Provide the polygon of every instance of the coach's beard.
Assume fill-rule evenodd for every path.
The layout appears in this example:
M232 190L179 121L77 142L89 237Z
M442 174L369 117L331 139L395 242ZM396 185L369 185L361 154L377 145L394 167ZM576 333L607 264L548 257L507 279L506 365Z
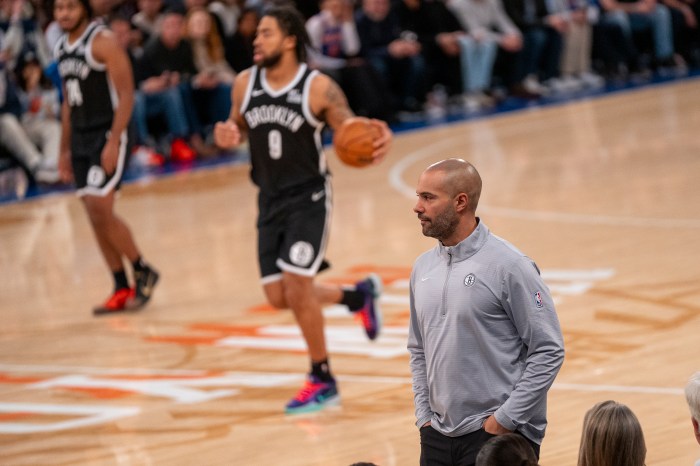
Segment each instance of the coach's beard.
M432 220L419 214L418 218L423 222L422 227L422 232L424 236L436 238L441 241L446 238L449 238L455 231L459 222L459 218L454 210L447 210L437 215Z

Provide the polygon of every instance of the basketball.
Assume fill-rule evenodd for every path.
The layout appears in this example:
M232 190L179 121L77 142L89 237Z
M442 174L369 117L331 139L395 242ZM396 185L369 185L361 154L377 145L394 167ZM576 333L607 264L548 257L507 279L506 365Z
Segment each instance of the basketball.
M376 139L380 137L381 133L379 129L371 124L369 119L364 117L355 117L345 120L343 123L335 132L333 139L333 143L337 154L341 161L347 165L355 167L365 167L372 163L373 159L372 154L374 150L373 144Z

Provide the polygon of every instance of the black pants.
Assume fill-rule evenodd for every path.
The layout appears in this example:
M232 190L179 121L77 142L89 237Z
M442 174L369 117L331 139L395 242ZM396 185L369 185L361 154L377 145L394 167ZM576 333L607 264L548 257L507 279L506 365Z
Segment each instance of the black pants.
M449 437L442 434L437 431L430 426L420 428L421 451L420 466L475 466L477 454L485 442L495 436L482 429L457 437ZM533 448L537 457L539 457L540 446L526 438Z

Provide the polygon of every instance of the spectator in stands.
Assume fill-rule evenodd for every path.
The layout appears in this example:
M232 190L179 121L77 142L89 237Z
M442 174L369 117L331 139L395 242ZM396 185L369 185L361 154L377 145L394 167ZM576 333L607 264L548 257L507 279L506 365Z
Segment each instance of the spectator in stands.
M20 90L19 94L23 112L21 118L22 127L33 144L38 147L43 155L40 165L41 175L45 179L59 179L58 161L61 133L59 93L52 83L44 74L38 59L31 52L27 52L18 65L17 74Z
M515 433L502 434L491 438L482 446L476 458L476 466L538 466L538 460L532 447L523 436Z
M20 21L23 37L22 45L15 55L15 57L21 57L28 53L33 54L38 60L45 75L50 79L61 95L62 84L53 55L53 45L49 44L42 28L42 24L39 19L39 15L43 10L37 5L25 0L2 0L2 7L0 7L0 17L7 19L11 13L11 5L17 4L19 23ZM10 24L0 21L0 29L4 29ZM58 26L58 32L59 36L64 33ZM14 63L10 63L10 67L14 69ZM34 2L42 3L37 0Z
M242 12L242 7L245 1L241 0L214 0L209 4L208 9L214 17L218 29L225 41L232 37L237 29L238 21Z
M228 93L235 78L236 73L225 59L224 47L211 14L207 10L196 6L188 11L185 21L185 35L192 47L194 60L198 73L211 81L210 85L224 83L229 86Z
M164 13L159 34L151 39L144 48L142 57L137 61L135 74L138 78L138 88L143 99L136 98L133 115L140 137L148 138L148 118L157 115L164 115L167 121L168 131L171 138L171 157L176 160L187 161L193 159L197 152L208 156L212 151L205 144L202 135L202 127L194 103L192 81L196 78L197 72L190 43L183 38L184 20L182 9L172 8Z
M0 143L7 152L32 175L35 180L40 182L53 183L60 181L56 171L51 170L48 161L49 170L43 167L45 157L32 142L21 124L22 108L18 91L11 77L17 62L17 57L24 43L24 35L21 21L24 2L20 0L13 0L9 14L9 24L6 31L0 29Z
M698 444L700 444L700 372L696 372L690 379L687 384L685 390L686 399L691 413L691 421L693 429L693 433ZM695 466L700 466L700 458L695 462Z
M119 13L123 6L127 8L124 9L128 11L128 7L123 0L88 0L92 9L93 19L106 22L107 17L114 12Z
M617 23L628 38L633 39L635 32L644 31L651 31L654 51L653 55L657 66L665 68L672 68L676 66L674 59L674 49L671 16L668 8L654 0L600 0L603 12L602 21Z
M225 53L221 38L211 13L203 7L194 7L187 11L185 22L185 36L191 45L197 73L192 81L195 90L194 95L199 114L204 123L212 124L216 122L226 120L229 114L231 103L231 90L236 74L225 59Z
M516 75L523 80L523 85L528 91L541 94L547 93L551 90L559 91L560 64L561 60L563 43L563 34L567 31L568 23L565 16L559 10L552 13L548 7L546 0L504 0L503 4L507 13L523 35L523 46L522 53L518 54L518 58ZM542 82L548 85L542 87Z
M153 37L158 35L161 22L163 18L163 0L138 0L137 4L139 11L131 18L131 22L139 33L141 37L138 43L142 46L148 42Z
M394 3L393 8L398 18L400 31L409 31L415 33L421 46L421 52L427 64L426 68L425 87L437 91L440 87L444 87L449 95L462 94L459 46L458 39L465 34L459 22L441 0L401 0ZM440 83L439 88L434 87Z
M669 8L672 19L672 25L675 48L677 52L681 55L686 62L691 62L695 65L700 64L700 28L698 24L698 14L700 14L700 7L697 0L660 0L663 4Z
M621 25L614 22L600 20L602 13L600 5L597 0L588 0L588 10L593 28L592 40L593 38L592 53L594 62L598 62L599 69L608 80L624 80L631 78L637 80L649 78L649 72L642 64L639 53L631 36L626 35Z
M592 57L592 39L593 29L589 15L588 0L558 0L550 2L550 8L560 13L568 23L564 36L564 41L561 65L561 86L563 90L574 91L583 88L600 88L605 84L603 78L593 72L591 63Z
M11 24L19 25L22 31L23 38L21 47L14 58L16 59L21 57L26 53L31 53L36 57L43 68L49 66L53 60L53 55L47 44L42 30L37 17L37 13L30 2L23 0L0 0L0 30L7 31ZM15 64L13 59L10 65L13 69Z
M257 26L260 20L260 16L257 10L252 8L245 8L239 17L236 31L225 43L225 49L226 59L236 73L253 66L253 41L255 37Z
M24 36L22 21L23 0L13 0L11 3L4 0L0 9L3 19L3 27L0 27L0 63L2 63L0 70L6 70L7 64L11 68L20 54L23 46Z
M460 44L463 67L462 68L464 89L466 97L465 102L467 109L478 109L485 105L490 105L490 100L484 93L491 85L493 67L499 47L516 58L522 47L522 37L520 31L505 12L502 5L501 0L451 0L448 4L469 34L460 38ZM513 88L514 94L525 97L536 97L537 95L524 90L518 78L508 76L507 81Z
M595 405L585 414L579 452L578 466L645 466L646 448L642 428L636 416L626 405L613 401L608 400Z
M134 108L131 122L136 130L136 135L130 161L139 165L158 166L164 164L164 156L157 151L157 143L149 133L146 121L141 121L145 114L145 97L142 91L136 88L134 92ZM137 81L137 67L138 59L136 55L140 48L134 46L133 28L130 20L119 14L109 16L108 26L113 33L117 42L126 52L131 64L135 84ZM152 115L154 114L154 110L150 110Z
M312 48L310 59L313 66L322 69L326 72L330 72L332 77L338 81L340 77L335 71L344 67L347 63L347 58L359 55L361 45L354 18L353 4L346 0L320 0L320 12L307 20L306 28Z
M334 79L340 85L347 97L350 106L357 115L385 119L389 117L384 97L385 93L380 90L376 74L363 58L358 57L361 45L355 23L352 3L347 0L320 0L320 12L307 20L306 27L311 46L309 57L309 65L320 70Z
M112 14L107 20L107 25L114 34L118 42L124 49L126 51L133 68L135 63L142 52L138 43L139 38L133 34L136 29L128 18L128 17L121 14Z
M398 19L395 13L390 10L389 0L363 0L361 9L356 16L356 24L361 43L361 53L369 62L380 76L386 89L395 90L392 94L394 108L410 112L420 111L425 95L424 79L425 73L425 60L422 54L422 48L416 34L411 31L401 31Z
M36 181L46 183L55 183L59 181L58 172L51 168L51 160L43 161L47 158L41 153L28 136L21 123L22 110L16 88L3 69L0 73L0 145L22 166L29 172Z

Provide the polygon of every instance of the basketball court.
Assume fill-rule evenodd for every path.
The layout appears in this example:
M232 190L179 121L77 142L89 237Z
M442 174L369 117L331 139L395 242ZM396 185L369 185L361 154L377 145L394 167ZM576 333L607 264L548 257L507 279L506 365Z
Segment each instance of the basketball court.
M285 416L282 407L301 385L308 362L292 312L267 308L259 282L256 257L256 196L245 165L227 165L130 183L123 188L117 211L127 219L146 258L162 271L162 279L150 305L140 313L94 318L90 308L106 297L112 285L80 203L70 192L0 206L0 465L302 465L345 466L364 460L387 466L418 465L419 441L414 417L407 349L408 280L413 260L435 242L423 237L413 208L417 177L427 165L447 157L462 157L475 164L485 183L478 214L490 229L536 260L555 298L567 348L566 361L549 395L549 425L542 449L542 466L576 465L583 415L595 402L612 399L628 404L640 419L647 442L649 466L682 466L700 458L700 447L694 440L682 388L692 373L700 369L700 80L696 78L583 100L398 133L392 151L381 165L363 170L342 166L328 149L329 162L334 174L334 217L328 257L333 266L319 280L352 283L373 270L384 278L385 331L374 344L367 341L360 326L342 308L325 308L331 363L339 378L342 406L313 415Z

